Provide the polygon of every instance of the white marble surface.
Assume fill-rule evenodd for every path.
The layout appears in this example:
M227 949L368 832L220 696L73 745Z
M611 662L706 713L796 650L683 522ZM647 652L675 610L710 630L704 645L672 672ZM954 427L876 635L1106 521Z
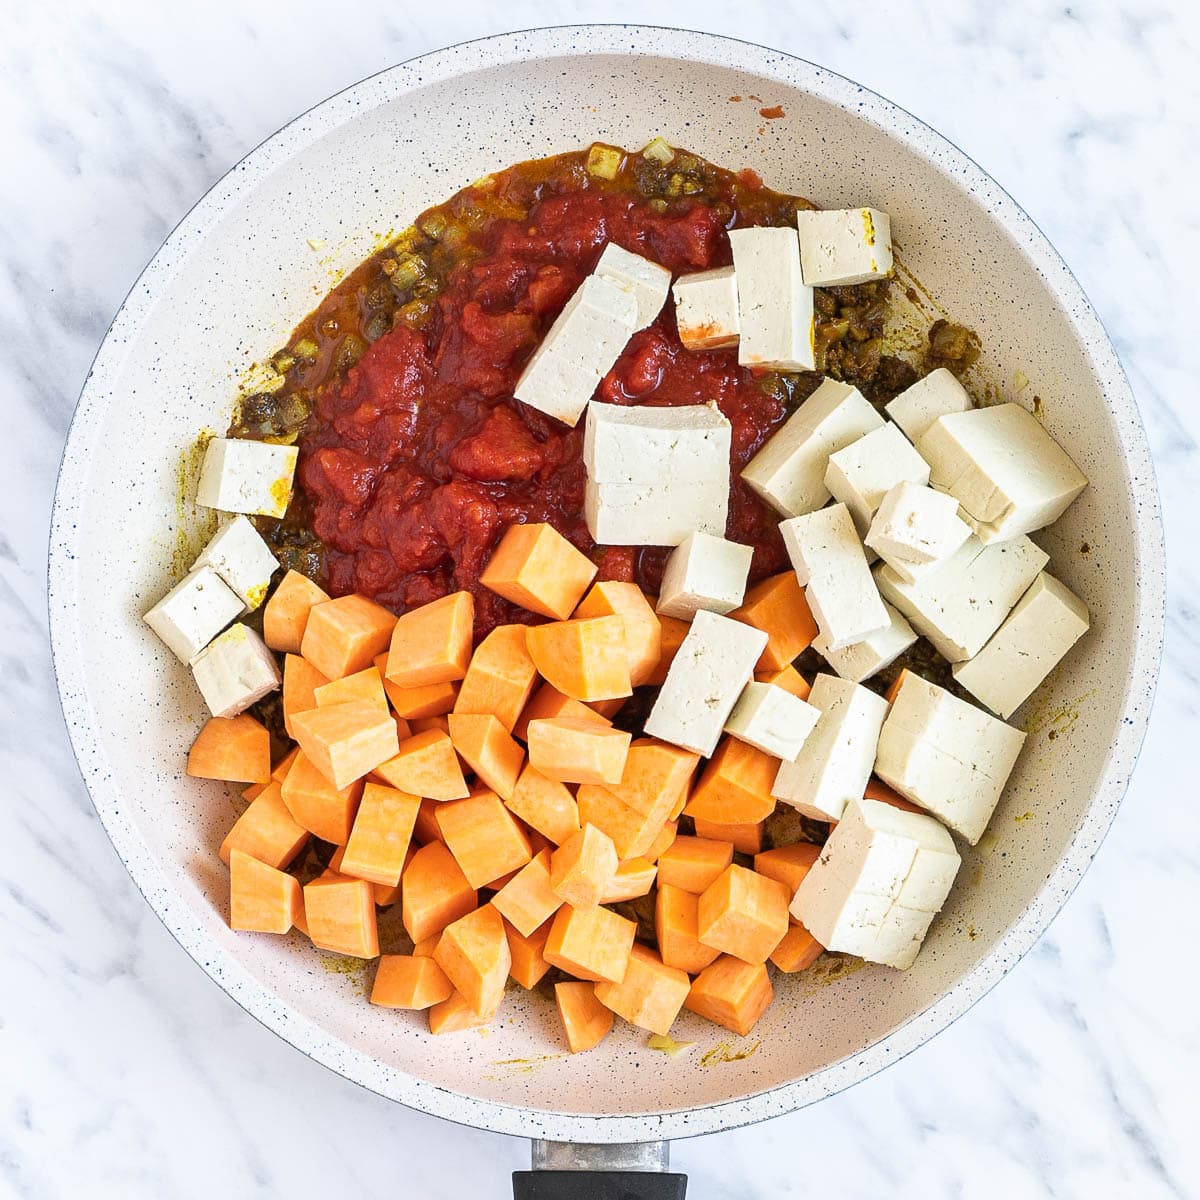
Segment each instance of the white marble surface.
M239 157L296 113L363 76L430 48L507 28L598 19L680 23L676 4L552 0L417 6L394 0L331 5L310 0L27 4L6 0L0 67L5 156L0 181L0 386L7 426L0 451L0 712L0 1196L178 1197L324 1194L503 1197L528 1148L520 1142L449 1125L384 1102L312 1064L239 1011L176 946L130 885L91 808L66 742L49 667L43 586L48 515L58 458L78 390L103 331L133 278L192 202ZM1189 0L982 5L942 0L850 7L696 0L685 23L781 47L858 79L939 127L1012 191L1066 256L1113 333L1139 396L1158 466L1168 525L1171 604L1165 666L1152 728L1126 803L1096 864L1040 946L958 1025L889 1071L820 1106L765 1125L676 1145L674 1158L698 1198L815 1194L826 1197L1198 1196L1200 1141L1195 1135L1200 925L1200 808L1186 743L1200 732L1200 579L1195 494L1200 481L1200 403L1183 364L1196 341L1193 269L1200 256L1200 18Z

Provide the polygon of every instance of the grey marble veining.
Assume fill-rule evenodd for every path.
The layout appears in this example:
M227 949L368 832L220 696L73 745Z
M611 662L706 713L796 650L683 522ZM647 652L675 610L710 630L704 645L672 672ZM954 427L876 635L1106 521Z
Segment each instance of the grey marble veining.
M54 693L45 625L44 567L50 496L74 400L109 318L168 230L232 163L291 116L359 78L426 49L507 28L594 19L687 24L782 47L855 78L918 114L960 144L1017 197L1070 262L1112 333L1139 397L1158 467L1170 548L1168 639L1156 713L1129 796L1096 863L1048 935L1008 979L946 1033L890 1070L814 1108L759 1126L676 1145L673 1159L703 1198L816 1194L833 1197L1193 1196L1200 1193L1200 1150L1192 1122L1200 1048L1195 947L1200 940L1200 807L1188 747L1200 729L1200 534L1194 514L1200 478L1200 408L1188 366L1195 341L1193 264L1200 260L1200 16L1184 2L970 5L949 0L841 9L798 4L694 5L683 19L674 5L517 0L501 10L470 0L435 11L403 3L158 5L135 0L119 4L7 5L0 74L7 154L0 190L0 384L8 426L0 448L0 848L0 1196L280 1196L328 1189L368 1195L399 1186L421 1199L507 1196L507 1171L527 1161L524 1143L457 1127L391 1105L324 1071L257 1025L205 979L143 904L103 833L75 771Z

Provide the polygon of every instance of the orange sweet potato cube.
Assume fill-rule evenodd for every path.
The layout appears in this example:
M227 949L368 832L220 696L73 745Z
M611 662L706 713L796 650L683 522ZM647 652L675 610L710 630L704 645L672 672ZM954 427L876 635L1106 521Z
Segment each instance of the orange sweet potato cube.
M549 920L526 937L506 922L505 926L511 958L510 977L523 988L532 989L548 972L551 966L544 958L544 948L549 935L551 925Z
M473 644L474 600L470 592L459 591L405 613L396 622L391 635L385 677L393 683L403 687L415 687L461 680L466 673Z
M662 961L668 965L693 974L703 970L719 956L719 951L700 943L698 936L698 895L660 881L656 894L655 915L655 932Z
M571 698L585 702L625 697L632 694L623 620L618 615L566 620L528 627L527 635L528 650L540 674L558 690Z
M239 850L259 861L278 869L284 869L293 861L308 842L310 835L309 830L295 820L282 800L279 784L272 782L255 798L237 820L221 845L219 853L223 862L230 864L232 850Z
M271 779L270 736L265 726L247 712L231 718L212 717L204 725L189 751L187 762L187 775L194 777L228 781L265 784Z
M632 808L611 791L600 785L585 784L579 787L576 798L581 823L594 825L612 839L619 859L644 857L660 834L666 822L662 815L645 816Z
M595 995L595 984L587 982L568 981L555 984L555 998L570 1053L579 1053L593 1048L609 1033L613 1024L613 1012L601 1004Z
M548 922L563 902L551 887L550 850L541 850L493 896L492 903L510 925L526 937Z
M281 783L287 776L293 764L300 754L299 746L293 746L275 766L272 771L272 780Z
M755 673L755 681L769 683L779 687L803 700L807 700L811 690L811 685L793 666L789 665L777 671L761 671Z
M437 811L440 807L442 802L426 799L421 800L414 828L414 840L422 846L434 841L445 844L437 820Z
M415 944L442 932L446 925L474 910L478 903L477 893L463 874L453 856L442 842L432 841L418 850L404 871L401 882L401 910L404 927Z
M626 647L632 685L636 687L649 682L658 667L662 654L662 630L661 619L638 586L634 583L615 581L598 581L574 610L575 618L587 618L614 615L620 616L624 623Z
M618 857L612 841L607 835L589 824L585 825L552 854L550 862L550 886L559 899L578 909L593 907L601 902L601 897L612 881L618 867Z
M472 888L484 886L530 862L532 853L529 843L519 824L493 791L483 791L467 798L440 804L436 811L436 819L444 841Z
M660 887L665 884L699 895L715 882L733 861L733 847L730 843L685 835L676 837L669 848L662 853L658 860L658 878Z
M449 717L450 734L454 747L482 783L497 793L506 801L512 799L525 758L523 750L496 717L489 715L461 714L452 713Z
M317 687L314 692L315 707L326 707L340 703L359 702L371 704L389 713L388 701L384 690L382 677L376 667L373 665L365 669Z
M791 895L783 883L732 864L700 895L698 910L698 938L705 944L750 963L764 963L788 931Z
M591 721L603 727L611 727L612 722L592 707L564 695L548 683L543 683L526 705L512 730L513 736L527 742L529 724L535 720L568 717Z
M233 849L230 856L230 927L235 930L284 934L291 929L302 906L302 897L298 880L281 870L256 860L241 850Z
M684 1007L740 1036L746 1036L773 1000L773 991L765 964L750 964L729 955L723 955L700 973L693 983Z
M659 615L660 627L660 654L658 663L643 682L657 686L665 682L667 673L683 641L690 629L690 623L673 617ZM648 603L655 603L648 598Z
M398 752L399 741L396 723L390 713L370 703L354 701L315 709L294 715L292 722L295 738L307 758L335 788L342 789L363 777Z
M398 886L405 865L420 801L419 797L396 789L369 782L364 785L361 800L339 870L347 874L389 887Z
M770 793L781 761L738 739L725 737L721 741L692 792L684 811L686 815L724 824L754 823L763 820L774 811L776 800Z
M635 1026L665 1036L669 1031L690 991L691 982L686 972L666 965L655 951L636 943L632 948L627 970L620 983L602 982L595 985L595 997L605 1006Z
M453 709L458 693L458 683L453 681L408 687L396 684L386 678L387 652L376 657L375 665L382 675L385 692L392 707L397 715L411 722L417 720L446 714Z
M298 713L311 710L317 707L315 696L315 691L330 681L310 663L299 655L287 654L284 661L282 692L282 701L285 729L289 737L294 737L292 719Z
M374 774L393 787L426 798L442 801L461 799L469 794L461 766L450 737L439 730L430 730L401 741L396 754L375 768Z
M685 794L699 760L699 755L653 738L640 738L631 743L621 780L610 789L627 805L643 815L656 820L666 820Z
M529 764L548 779L571 783L620 784L631 740L629 733L589 720L567 717L533 720L528 727Z
M496 1014L496 1010L483 1013L478 1013L461 993L454 991L449 998L432 1006L428 1011L428 1021L431 1034L437 1035L480 1028L489 1024Z
M432 957L416 957L405 955L384 955L380 958L370 997L370 1003L380 1006L400 1009L423 1010L450 997L454 989L444 972Z
M693 825L697 836L712 840L727 841L739 852L750 855L756 854L762 849L763 837L763 821L732 824L718 823L694 816Z
M678 821L670 820L663 826L650 845L641 857L656 865L661 856L674 842L678 835Z
M531 766L526 765L519 776L513 795L506 803L508 808L527 825L555 845L560 845L580 828L578 805L574 796L563 783L547 779Z
M560 619L568 618L597 572L596 565L548 523L514 524L506 530L480 578L482 584L511 602L543 616Z
M594 982L620 982L627 968L636 930L635 923L601 906L579 909L564 905L555 915L544 951L546 961L577 978Z
M864 798L876 800L902 810L920 814L925 811L902 796L880 780L873 776L869 779L864 791Z
M356 957L371 958L379 955L379 946L372 884L366 881L330 873L307 884L303 889L305 918L309 935L314 944L323 949Z
M304 575L294 570L289 570L274 591L263 610L263 637L270 650L299 655L311 608L330 599L327 593Z
M600 897L600 904L614 904L638 898L649 894L656 880L657 868L655 863L641 857L621 861L609 884Z
M348 840L362 795L363 783L357 780L340 789L331 784L322 772L301 751L280 787L282 800L295 821L320 839L340 845Z
M388 646L397 619L391 612L363 596L351 594L317 604L310 610L301 645L301 655L330 680L338 679L371 666L376 655Z
M801 842L758 853L754 858L754 869L756 873L775 879L784 884L792 897L820 855L821 847L813 843Z
M526 647L526 625L515 624L497 626L477 646L468 666L453 709L455 713L494 715L511 733L537 682L537 671Z
M789 664L810 645L817 632L817 626L795 572L789 570L763 580L749 589L741 606L728 615L768 634L768 642L758 661L756 669L762 671L778 671Z
M819 958L824 949L804 926L798 923L793 923L784 937L770 956L770 961L780 970L786 973L794 973L807 969Z
M434 951L433 957L452 984L474 1011L480 1014L494 1013L501 1003L511 964L511 957L503 921L499 912L492 905L487 904L447 925Z

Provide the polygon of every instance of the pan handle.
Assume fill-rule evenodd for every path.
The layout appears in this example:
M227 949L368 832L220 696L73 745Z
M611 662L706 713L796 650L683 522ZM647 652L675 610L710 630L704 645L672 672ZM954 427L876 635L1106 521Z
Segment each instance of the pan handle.
M669 1142L626 1144L590 1144L537 1141L532 1144L532 1170L513 1172L514 1200L685 1200L687 1176L669 1172Z

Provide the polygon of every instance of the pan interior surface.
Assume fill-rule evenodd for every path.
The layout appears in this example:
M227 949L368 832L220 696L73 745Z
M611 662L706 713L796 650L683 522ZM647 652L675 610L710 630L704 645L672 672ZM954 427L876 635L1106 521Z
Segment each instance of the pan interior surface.
M57 669L72 738L101 816L138 884L183 945L246 1009L326 1065L384 1094L434 1113L507 1132L595 1141L681 1136L754 1120L817 1099L894 1060L955 1017L999 977L1047 923L1095 851L1119 800L1149 710L1161 613L1156 506L1140 427L1111 348L1064 268L1020 212L963 157L911 118L847 82L776 53L703 35L603 27L506 36L437 53L369 80L300 119L234 170L186 219L132 293L95 363L65 455L52 541L51 600ZM226 926L227 874L215 851L239 810L231 789L181 777L184 754L206 714L188 671L168 655L138 619L176 577L182 547L199 536L200 521L183 494L197 432L224 429L245 368L269 355L333 282L331 271L351 267L423 209L476 178L513 162L604 141L636 148L659 134L724 166L755 168L769 184L827 206L870 205L890 213L902 263L948 314L978 331L986 348L974 383L1032 404L1092 481L1087 492L1040 542L1051 553L1051 569L1090 604L1092 632L1017 717L1031 736L984 845L966 853L959 881L914 968L904 973L828 957L807 973L776 978L777 1000L749 1038L739 1039L685 1013L673 1036L697 1045L673 1057L646 1047L646 1035L625 1025L591 1054L566 1055L553 1006L541 995L512 994L492 1029L432 1039L416 1016L372 1008L364 998L371 970L315 953L303 940L232 934ZM783 108L781 119L764 120L749 95Z

